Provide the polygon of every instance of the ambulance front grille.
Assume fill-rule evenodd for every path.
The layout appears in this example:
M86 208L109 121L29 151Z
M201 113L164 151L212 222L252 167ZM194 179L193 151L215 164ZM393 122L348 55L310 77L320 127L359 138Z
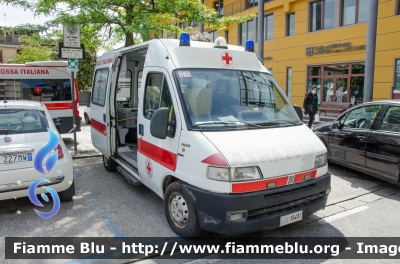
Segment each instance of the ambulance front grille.
M324 196L324 192L322 192L296 200L286 203L284 203L268 207L248 211L248 215L247 219L249 219L264 216L270 214L282 212L288 210L289 210L309 204L323 198Z

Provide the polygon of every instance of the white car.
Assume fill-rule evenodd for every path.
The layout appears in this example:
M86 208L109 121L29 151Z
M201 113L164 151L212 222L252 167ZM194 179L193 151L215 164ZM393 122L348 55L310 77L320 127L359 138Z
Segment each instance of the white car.
M90 104L85 108L84 113L84 117L86 124L90 124L91 123L90 119L91 121L90 114L91 110L90 108Z
M42 178L46 178L49 182L44 181L39 184L35 194L48 193L46 189L40 186L47 186L57 192L61 201L67 201L72 200L75 193L75 188L73 172L73 160L62 139L46 107L40 102L19 100L17 101L0 102L0 200L4 200L9 199L28 196L28 189L35 180ZM58 118L55 122L61 122Z

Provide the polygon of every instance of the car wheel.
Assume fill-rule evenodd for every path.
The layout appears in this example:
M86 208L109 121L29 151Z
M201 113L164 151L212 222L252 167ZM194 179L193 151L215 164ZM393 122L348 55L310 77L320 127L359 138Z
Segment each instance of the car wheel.
M68 201L72 201L75 194L75 181L73 181L69 188L63 191L58 193L60 200L60 201L64 202Z
M116 166L117 166L116 162L114 160L106 158L103 154L103 164L106 170L110 172L112 172L116 170Z
M91 122L87 114L85 112L84 116L85 122L86 124L90 124Z
M182 237L192 237L197 235L201 233L201 229L199 224L196 211L192 200L186 189L182 185L182 181L175 181L167 187L165 194L164 203L164 209L167 220L170 226L175 233Z

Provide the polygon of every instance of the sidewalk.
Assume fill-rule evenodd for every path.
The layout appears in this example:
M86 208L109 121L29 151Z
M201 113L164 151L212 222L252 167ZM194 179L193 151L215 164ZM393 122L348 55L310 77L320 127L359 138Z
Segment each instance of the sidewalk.
M81 131L76 133L77 145L77 154L75 154L74 145L74 133L66 134L62 134L61 136L67 148L72 155L73 159L89 157L100 156L101 154L93 145L91 139L91 133L90 129L91 129L90 125L86 124L83 118L83 113L86 106L80 106L79 109L80 115L82 118Z

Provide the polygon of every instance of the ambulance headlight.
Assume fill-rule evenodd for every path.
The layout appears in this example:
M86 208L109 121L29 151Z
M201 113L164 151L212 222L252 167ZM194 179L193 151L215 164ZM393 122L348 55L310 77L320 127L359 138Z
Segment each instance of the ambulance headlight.
M253 167L249 167L235 168L231 174L231 181L241 181L256 180L261 178L260 175L258 168L259 167L254 166Z
M218 167L214 167L210 166L208 168L207 176L209 179L221 181L229 181L230 176L229 178L230 173L229 168Z
M314 165L314 169L322 167L326 165L327 163L327 153L322 153L324 154L317 155L315 158Z

